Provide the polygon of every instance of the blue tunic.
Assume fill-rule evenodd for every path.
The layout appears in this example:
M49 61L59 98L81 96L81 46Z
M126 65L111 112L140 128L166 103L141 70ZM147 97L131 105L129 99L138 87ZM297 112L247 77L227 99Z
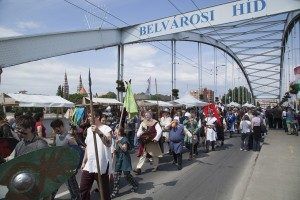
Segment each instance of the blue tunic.
M185 134L184 133L184 127L183 125L179 125L176 127L171 129L169 136L170 143L170 147L173 152L177 154L182 153L182 152L184 141Z

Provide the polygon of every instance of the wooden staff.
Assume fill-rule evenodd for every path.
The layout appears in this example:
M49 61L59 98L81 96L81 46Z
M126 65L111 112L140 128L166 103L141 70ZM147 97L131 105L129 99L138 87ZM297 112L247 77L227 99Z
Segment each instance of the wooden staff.
M100 193L101 199L106 200L104 197L104 193L103 188L104 188L102 184L103 184L101 180L101 174L100 170L99 159L97 143L96 137L95 133L93 133L93 137L95 153L97 166L98 175L98 179L99 183L98 184L98 188ZM90 70L89 68L89 98L90 102L91 120L91 124L94 125L95 123L95 118L94 113L92 91L91 86L92 84Z

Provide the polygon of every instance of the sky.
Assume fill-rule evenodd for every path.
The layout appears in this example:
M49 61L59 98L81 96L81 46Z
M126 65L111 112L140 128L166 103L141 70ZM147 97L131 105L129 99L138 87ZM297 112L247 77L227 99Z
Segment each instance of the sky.
M15 93L24 89L30 94L42 94L55 95L58 87L64 80L64 72L67 73L71 93L76 93L80 73L85 87L88 90L88 69L91 68L93 84L93 93L104 94L110 91L115 92L117 73L117 46L95 51L89 51L61 56L4 68L1 78L0 92ZM63 0L0 0L0 38L4 37L62 32L78 30L86 30L90 28L112 28L112 26L72 6ZM152 93L155 93L154 79L157 79L158 93L171 95L171 55L164 52L146 43L125 45L124 80L132 79L134 93L145 92L147 88L147 79L151 76L152 83L151 88ZM180 14L167 0L89 0L131 25L137 24L173 15ZM198 83L197 68L184 62L178 54L176 72L177 80L176 84L180 95L184 95L187 91L197 89ZM207 69L203 71L203 87L214 88L212 69L213 69L213 48L203 44L202 49L203 67ZM121 28L127 25L101 11L82 0L68 0ZM197 63L197 44L189 42L177 42L177 51L189 58L189 62ZM217 50L217 65L220 65L218 75L218 91L219 95L225 91L225 66L225 59L221 52ZM227 88L237 85L245 85L245 80L237 68L231 66L227 68L228 76ZM198 9L189 1L171 0L183 13ZM203 8L229 2L225 0L194 0L199 8ZM170 52L171 50L157 43L151 43ZM170 42L164 42L166 46L171 46Z

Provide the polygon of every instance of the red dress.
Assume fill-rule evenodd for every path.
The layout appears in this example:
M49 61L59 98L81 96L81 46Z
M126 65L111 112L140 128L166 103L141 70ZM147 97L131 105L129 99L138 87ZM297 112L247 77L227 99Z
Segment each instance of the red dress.
M35 130L37 133L37 127L41 126L42 128L42 137L44 137L45 139L46 135L46 129L41 121L37 122L35 124Z

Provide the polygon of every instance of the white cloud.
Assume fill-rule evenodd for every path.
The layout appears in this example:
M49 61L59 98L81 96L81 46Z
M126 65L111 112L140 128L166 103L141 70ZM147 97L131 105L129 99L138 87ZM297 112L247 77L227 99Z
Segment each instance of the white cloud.
M157 54L157 49L154 48L150 46L145 44L140 44L142 45L129 45L125 46L124 52L125 52L124 54L126 61L131 62L147 60L147 59L152 58Z
M1 27L0 25L0 38L9 37L18 36L22 35L22 34L11 29L5 27Z
M80 64L74 62L69 58L67 63L65 56L47 59L6 68L3 71L2 77L1 90L5 92L17 92L21 90L26 90L30 93L55 95L57 90L58 85L63 83L65 69L68 75L68 79L71 93L75 93L77 86L80 73L85 87L88 91L88 68L91 68L94 93L102 94L111 91L115 92L117 73L116 59L102 63L93 64L98 58L99 54L88 54L87 53L76 53L76 58L81 60ZM171 94L171 72L170 55L158 52L155 48L146 44L128 45L125 50L124 73L124 80L132 79L133 87L134 92L145 92L147 85L146 81L151 75L152 79L152 92L155 91L154 79L157 79L159 93L167 94ZM177 65L177 87L180 91L181 96L187 89L196 89L198 86L198 78L197 69L184 63ZM203 86L209 86L213 85L213 77L203 73ZM106 55L106 53L111 54L109 51L116 51L116 47L99 53Z
M22 22L18 22L17 27L21 29L36 29L40 27L40 24L36 22L32 21L20 21Z
M72 93L76 92L79 76L81 73L84 85L88 90L87 78L88 80L88 66L78 66L67 63L54 58L51 59L43 60L24 64L3 69L1 88L2 92L17 92L20 90L27 90L29 93L54 95L56 93L58 85L63 83L65 69L68 75L68 80L70 88L70 92ZM111 82L111 78L114 76L115 70L109 68L107 69L91 68L92 74L93 85L93 89L96 93L100 88L108 91L112 89L105 83ZM101 78L97 78L96 75L98 75L101 74Z

